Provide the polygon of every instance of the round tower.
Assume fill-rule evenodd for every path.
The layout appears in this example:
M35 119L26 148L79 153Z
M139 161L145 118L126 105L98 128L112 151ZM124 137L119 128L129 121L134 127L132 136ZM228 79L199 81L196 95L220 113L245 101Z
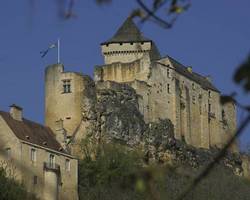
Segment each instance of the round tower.
M45 122L46 126L50 127L55 133L62 134L62 129L67 132L67 136L71 136L75 131L79 125L81 121L82 117L81 110L81 104L83 85L83 77L80 73L68 72L64 72L64 66L61 64L54 64L47 67L45 73ZM58 121L61 121L61 125L58 129Z

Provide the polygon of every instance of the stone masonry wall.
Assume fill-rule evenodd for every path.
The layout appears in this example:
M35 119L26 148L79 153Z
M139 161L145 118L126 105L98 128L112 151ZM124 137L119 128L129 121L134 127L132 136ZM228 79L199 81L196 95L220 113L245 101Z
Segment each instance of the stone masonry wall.
M149 57L152 46L151 42L145 42L141 43L135 42L131 43L129 42L127 43L113 43L105 45L102 45L102 53L104 57L104 60L105 64L109 64L118 62L125 63L129 63L140 59L144 57Z
M117 75L116 70L121 70L120 66L115 69L117 64L114 63L107 66L97 68L95 75L98 74L96 80L111 80L117 82L125 82L132 86L140 96L139 100L140 110L143 115L146 122L152 122L161 119L170 119L174 125L175 133L175 137L197 147L209 148L212 147L222 147L231 136L231 134L226 135L222 128L222 107L220 104L220 94L216 91L205 89L198 83L180 74L175 70L175 66L166 58L150 63L147 61L144 67L145 63L137 61L137 65L136 68L147 69L148 73L147 76L143 76L142 82L139 82L141 77L140 75L132 76L127 73L123 73L121 77ZM233 130L236 124L235 119L235 111L230 107L223 109L228 118L233 119L228 123L233 124L226 130ZM123 64L123 68L129 72L130 63L129 65ZM105 69L112 66L112 70ZM138 70L138 74L142 73Z
M13 175L19 182L24 184L28 191L36 194L41 200L46 199L45 197L53 197L52 192L53 194L58 187L58 199L63 200L78 200L77 185L78 182L77 167L78 164L76 159L74 159L70 156L66 156L61 153L42 148L36 145L28 144L20 141L16 137L12 131L0 115L0 136L1 140L0 151L0 164L8 164L8 169L13 169ZM50 185L52 176L48 176L46 181L45 178L44 162L49 162L49 155L52 154L55 156L55 163L60 166L60 179L58 179L57 185ZM31 161L31 149L36 149L36 162ZM67 158L70 162L70 171L65 170L65 163ZM10 148L10 157L8 160L6 153L6 148ZM37 184L34 184L34 176L37 176Z
M67 130L67 134L70 136L72 135L80 123L82 119L82 114L81 110L83 95L84 95L83 91L85 87L84 82L85 84L85 79L88 79L88 77L78 73L70 72L64 72L64 67L60 64L56 64L46 68L45 77L45 125L49 126L56 133L56 121L62 119L63 127ZM63 80L70 80L70 92L65 93L63 87Z

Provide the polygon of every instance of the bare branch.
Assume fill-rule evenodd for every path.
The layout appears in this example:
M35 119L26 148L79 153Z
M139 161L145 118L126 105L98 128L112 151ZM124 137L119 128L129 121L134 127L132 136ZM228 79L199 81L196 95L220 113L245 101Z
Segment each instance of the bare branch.
M143 10L147 13L148 13L148 16L151 17L156 20L157 23L161 26L165 28L167 28L167 29L172 27L172 24L155 15L155 11L151 11L141 0L136 0L137 2ZM142 19L141 22L143 22L146 20Z

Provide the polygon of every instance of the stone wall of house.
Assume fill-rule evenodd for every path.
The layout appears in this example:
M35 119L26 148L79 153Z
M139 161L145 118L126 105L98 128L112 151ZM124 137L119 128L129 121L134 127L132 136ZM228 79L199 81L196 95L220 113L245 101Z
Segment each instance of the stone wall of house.
M14 177L19 181L25 185L28 191L34 193L42 200L58 200L56 199L65 200L78 200L78 192L77 187L78 182L77 165L78 165L77 160L70 156L66 154L32 144L32 143L23 142L19 140L8 126L0 115L0 136L1 140L0 149L0 163L8 166L8 169L12 169L14 173ZM58 166L57 170L52 169L50 170L46 170L43 163L49 163L49 157L52 153L55 157L55 162L56 166ZM31 159L31 152L32 148L36 153L35 159L33 162ZM69 172L66 168L66 160L70 161L70 167ZM10 149L10 156L8 157L7 153L7 149Z

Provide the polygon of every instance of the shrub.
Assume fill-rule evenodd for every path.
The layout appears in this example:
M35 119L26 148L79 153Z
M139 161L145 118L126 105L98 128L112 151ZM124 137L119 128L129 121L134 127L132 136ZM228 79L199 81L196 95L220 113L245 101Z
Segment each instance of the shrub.
M25 190L24 186L15 181L14 177L7 177L6 168L0 167L0 199L3 200L37 200L37 198L33 195L29 193Z
M79 192L80 200L110 200L108 199L117 200L135 200L139 199L154 200L175 200L180 194L191 182L193 178L197 175L198 171L184 166L168 166L160 164L146 165L143 161L140 151L136 150L130 150L122 145L112 144L103 144L95 147L92 146L93 151L88 151L88 156L79 161ZM250 183L242 178L234 175L230 170L222 166L217 166L208 177L204 178L197 188L194 189L185 200L222 200L247 200L250 196Z

